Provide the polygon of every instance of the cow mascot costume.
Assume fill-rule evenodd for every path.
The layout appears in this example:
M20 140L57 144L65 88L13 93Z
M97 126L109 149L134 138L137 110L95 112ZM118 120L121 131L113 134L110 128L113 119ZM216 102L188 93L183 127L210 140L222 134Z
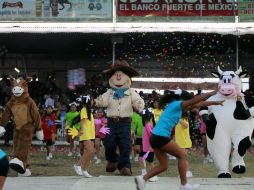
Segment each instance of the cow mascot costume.
M22 78L19 78L16 80L12 78L11 80L12 90L12 96L6 106L2 116L0 131L3 131L7 123L11 117L13 118L15 125L13 141L13 156L14 158L10 160L9 166L19 174L19 176L30 176L31 172L29 168L29 151L32 143L32 139L36 130L36 136L39 140L43 140L43 133L41 129L40 122L40 116L37 107L35 103L30 97L28 91L28 87L27 83L28 81Z
M241 66L236 72L232 71L227 71L223 72L218 66L217 72L212 72L212 75L219 78L218 93L207 100L210 101L224 101L222 106L215 105L204 108L200 112L207 126L207 141L208 149L215 162L218 172L218 178L230 178L229 165L231 159L232 170L234 173L241 174L246 171L245 164L243 159L247 149L251 147L251 137L254 127L254 107L251 105L247 105L244 96L241 92L241 79L247 75L246 72L242 72Z
M114 172L117 168L120 172L120 176L121 175L127 176L132 175L131 169L130 158L129 160L130 152L130 146L131 128L130 128L132 113L133 115L133 109L140 113L141 113L144 108L144 102L142 98L131 87L131 77L139 75L136 71L125 61L121 61L117 60L115 64L109 69L102 72L108 77L109 84L111 88L107 90L108 91L101 95L95 100L97 107L107 107L108 126L111 132L105 136L104 144L105 148L105 155L108 162L106 169L107 172ZM119 155L117 152L117 147L119 150Z

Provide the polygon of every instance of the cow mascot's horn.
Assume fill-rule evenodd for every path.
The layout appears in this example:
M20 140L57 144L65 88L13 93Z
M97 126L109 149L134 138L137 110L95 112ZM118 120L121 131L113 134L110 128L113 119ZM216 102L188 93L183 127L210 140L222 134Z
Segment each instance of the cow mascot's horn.
M239 69L234 73L238 75L242 72L242 67L240 65Z
M224 74L223 73L223 72L218 65L217 70L220 75Z

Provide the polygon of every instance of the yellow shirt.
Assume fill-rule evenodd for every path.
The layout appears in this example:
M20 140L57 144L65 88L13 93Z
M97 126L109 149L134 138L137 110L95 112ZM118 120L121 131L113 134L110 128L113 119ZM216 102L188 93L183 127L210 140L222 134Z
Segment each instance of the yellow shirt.
M184 128L179 122L176 126L175 129L175 140L177 144L178 144L180 148L191 148L192 146L192 142L190 138L189 128L189 123L187 119L185 118L181 118L181 120L187 124L188 124L188 127L186 128Z
M156 124L157 123L161 114L162 114L163 110L162 109L154 108L153 107L153 112L155 119Z
M95 130L94 119L92 113L91 114L91 120L88 119L87 114L87 110L86 108L82 108L81 111L80 115L81 117L81 121L82 119L84 120L83 127L84 131L83 135L79 137L79 141L90 140L96 139L95 138Z

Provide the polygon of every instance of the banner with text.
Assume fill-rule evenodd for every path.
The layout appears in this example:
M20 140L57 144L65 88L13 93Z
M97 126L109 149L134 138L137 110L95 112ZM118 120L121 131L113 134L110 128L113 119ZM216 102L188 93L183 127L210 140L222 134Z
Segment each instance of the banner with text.
M92 0L5 0L0 2L0 20L4 21L9 20L11 21L16 20L34 21L35 20L41 21L46 20L56 20L54 21L62 20L66 20L66 21L74 19L78 19L82 20L83 19L95 18L112 19L112 0L102 0L98 1Z
M152 16L188 16L186 17L193 16L233 16L236 14L235 7L235 0L117 0L117 12L118 16L147 16L145 17Z
M254 0L239 0L238 5L239 14L239 18L240 22L243 21L254 21Z

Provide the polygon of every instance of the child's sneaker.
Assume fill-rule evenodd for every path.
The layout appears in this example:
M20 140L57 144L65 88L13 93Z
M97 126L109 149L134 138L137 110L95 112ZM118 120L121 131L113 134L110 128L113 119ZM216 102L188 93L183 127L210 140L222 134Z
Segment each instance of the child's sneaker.
M43 146L41 146L40 151L43 151L41 152L45 151L45 147Z
M50 158L49 155L48 157L47 155L46 160L48 160L49 162Z
M100 164L101 163L101 159L97 159L95 163L96 164Z
M134 157L134 161L137 162L139 161L139 155L137 155Z
M208 161L208 157L205 157L203 160L203 164L207 164L209 160Z
M180 185L180 190L195 190L199 188L200 186L201 185L197 184L192 185L187 183L188 184L182 185Z
M51 149L53 150L51 151L56 151L56 146L54 144Z
M82 171L83 176L85 176L87 178L92 178L94 176L90 175L87 171Z
M210 155L206 156L208 157L208 161L209 163L213 163L214 162L211 156Z
M79 166L75 164L73 167L75 172L77 173L75 174L82 176L83 175L82 171L81 166Z
M81 156L80 152L76 152L76 156L79 157Z
M49 153L49 158L52 159L53 157L52 153Z
M187 171L186 173L186 177L189 178L191 178L193 175L191 171Z
M169 160L176 160L176 157L169 154L168 157Z
M147 181L152 182L157 182L158 181L158 177L156 176L152 177Z
M143 180L143 176L136 176L134 180L135 180L137 190L144 190L145 186L145 182L146 183L144 179Z
M146 175L147 172L146 169L142 169L141 172L142 177L143 176Z
M69 157L73 155L72 151L71 153L70 151L67 156Z

